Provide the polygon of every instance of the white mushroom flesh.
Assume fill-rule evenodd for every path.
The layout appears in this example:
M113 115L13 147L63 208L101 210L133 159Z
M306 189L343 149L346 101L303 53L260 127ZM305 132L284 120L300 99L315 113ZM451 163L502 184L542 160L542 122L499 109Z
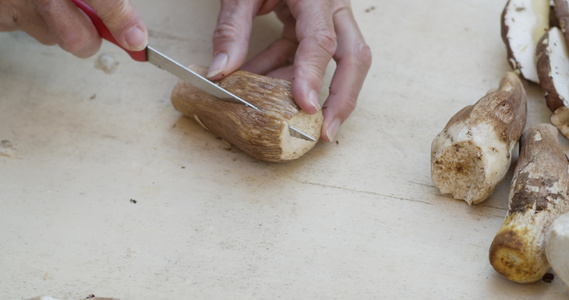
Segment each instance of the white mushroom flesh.
M569 213L565 213L556 219L551 225L546 238L546 245L545 249L547 258L552 268L556 274L562 281L569 290Z
M504 24L508 29L507 36L508 44L514 58L513 67L519 70L526 79L534 82L539 83L539 79L537 74L535 53L537 44L539 40L548 29L549 25L550 1L544 0L510 0L506 9L504 17Z
M549 32L549 38L543 42L548 42L548 54L550 61L551 68L549 74L552 79L555 89L559 95L560 100L563 101L564 106L569 106L569 53L562 31L556 27L553 27Z

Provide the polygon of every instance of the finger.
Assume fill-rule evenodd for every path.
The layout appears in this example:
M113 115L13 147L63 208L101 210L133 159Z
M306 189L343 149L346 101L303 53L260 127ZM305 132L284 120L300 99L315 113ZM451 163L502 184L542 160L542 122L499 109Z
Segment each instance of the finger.
M292 65L288 66L276 69L267 73L266 76L283 79L283 80L292 81L292 80L294 73L294 69Z
M0 31L11 31L20 30L25 32L43 44L52 45L56 44L56 41L50 32L43 18L39 14L32 3L29 1L23 1L11 2L1 1L0 6Z
M264 75L273 70L288 65L292 63L292 58L297 48L298 43L282 38L274 42L265 49L242 66L241 69L247 71L258 74Z
M61 48L79 57L85 58L90 56L97 52L101 44L101 40L95 28L85 15L81 12L69 1L45 0L41 1L39 0L33 2L36 10L43 20L50 34Z
M314 1L299 1L289 0L287 2L292 14L297 19L296 28L296 33L299 44L296 55L294 64L295 68L294 75L294 79L292 85L293 95L298 105L305 111L310 114L316 113L319 109L318 96L322 87L322 79L327 66L336 50L336 37L332 17L330 1L326 0Z
M213 37L213 53L214 57L208 71L207 77L213 80L218 80L229 74L237 69L242 65L246 58L252 25L252 21L256 13L258 4L252 0L225 0L220 2L222 2L216 26Z
M362 35L352 14L351 9L347 8L339 10L334 16L334 21L338 38L338 48L334 57L337 63L337 66L331 83L329 95L323 106L324 121L321 134L321 138L325 141L333 141L340 126L348 117L355 108L358 97L366 76L371 64L372 58L371 52Z
M258 10L257 15L263 15L269 13L273 11L277 5L281 4L281 0L264 0Z
M129 0L84 0L92 9L96 11L98 15L102 20L119 44L126 49L133 51L139 51L145 49L148 43L148 34L144 24L138 15L135 9Z

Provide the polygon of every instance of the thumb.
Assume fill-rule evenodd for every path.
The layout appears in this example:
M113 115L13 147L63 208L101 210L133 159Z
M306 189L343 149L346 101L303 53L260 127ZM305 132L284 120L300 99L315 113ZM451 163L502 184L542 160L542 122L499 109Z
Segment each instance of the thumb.
M213 37L213 51L214 57L208 71L207 77L213 80L217 80L222 78L239 68L246 59L251 31L252 26L252 22L258 8L257 1L227 0L222 2L216 26Z
M132 5L129 0L84 0L92 9L96 11L98 15L107 27L119 44L126 49L133 51L138 51L142 50L147 46L148 40L148 34L145 26Z

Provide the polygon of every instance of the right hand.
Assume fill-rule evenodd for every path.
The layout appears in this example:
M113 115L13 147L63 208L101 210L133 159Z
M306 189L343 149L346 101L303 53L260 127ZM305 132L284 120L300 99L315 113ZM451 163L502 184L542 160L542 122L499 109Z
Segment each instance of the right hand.
M69 0L0 0L0 31L24 31L41 43L47 45L58 45L63 49L79 57L84 58L91 56L99 50L101 43L101 38L96 29L87 16ZM134 51L142 50L146 47L148 38L147 30L129 0L84 0L85 3L95 10L120 45L129 50Z

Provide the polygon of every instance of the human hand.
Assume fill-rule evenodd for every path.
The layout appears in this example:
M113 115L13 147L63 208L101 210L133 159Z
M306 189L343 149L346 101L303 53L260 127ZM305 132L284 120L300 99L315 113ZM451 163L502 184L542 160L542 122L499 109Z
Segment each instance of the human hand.
M40 42L47 45L58 45L63 49L81 58L89 57L97 52L101 44L101 39L96 29L87 16L69 0L0 0L0 31L11 31L22 30ZM146 29L129 0L84 0L84 2L96 11L120 45L126 49L134 51L142 50L146 47L148 38Z
M213 38L214 57L207 78L218 80L239 68L256 73L286 79L292 82L292 91L294 99L305 112L312 114L319 110L318 95L322 89L324 73L329 62L333 59L337 64L331 83L328 97L323 105L324 122L321 133L321 139L329 142L333 140L340 126L348 117L355 108L358 96L372 61L370 48L365 42L352 13L350 0L222 0L217 25ZM244 65L247 54L253 17L274 11L284 24L282 37Z

